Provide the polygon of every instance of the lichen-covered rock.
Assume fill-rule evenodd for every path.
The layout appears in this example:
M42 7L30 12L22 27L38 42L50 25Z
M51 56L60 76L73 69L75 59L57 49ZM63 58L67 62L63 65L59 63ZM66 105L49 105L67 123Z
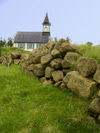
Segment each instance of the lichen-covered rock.
M76 72L74 71L75 72L70 72L70 73L66 75L67 80L66 81L67 83L68 81L67 86L70 90L71 88L71 91L82 97L86 98L90 98L92 96L96 89L96 82L95 82L91 80L81 76L76 70ZM66 80L62 80L64 81Z
M52 71L52 76L54 81L56 82L62 80L64 76L63 72L58 70L53 72Z
M88 111L90 114L92 116L96 118L99 114L100 116L100 98L97 98L93 99L93 100L90 104L88 110Z
M40 55L34 55L36 56L30 55L29 56L28 61L27 59L28 64L36 64L40 63L41 57Z
M45 77L48 79L52 77L52 73L54 70L54 69L50 67L46 67L45 72Z
M63 43L62 43L59 49L59 51L63 54L67 52L75 52L77 50L75 49L69 44L65 42Z
M17 51L11 52L11 54L13 59L17 59L21 58L22 54L20 51L16 50Z
M67 52L67 53L64 58L64 60L65 60L71 64L75 63L77 60L79 56L80 58L80 54L79 54L75 52Z
M47 55L41 57L41 64L44 65L48 65L52 59L52 58L51 54L47 54Z
M25 61L29 59L29 54L22 54L21 59L23 61Z
M66 87L72 74L77 73L79 72L73 71L72 72L68 72L64 78L63 77L63 82L65 83Z
M15 65L19 65L20 63L20 59L14 59L14 63Z
M62 68L70 68L71 67L71 63L66 60L62 60Z
M28 63L29 59L29 55L27 54L22 54L20 62L20 65L23 70L26 70L27 68L30 64Z
M49 52L53 50L55 45L56 45L56 42L48 42L45 46L49 51Z
M62 61L62 59L61 58L57 58L53 60L52 60L50 64L52 68L58 69L62 67L62 63L61 65Z
M2 58L2 63L3 65L7 65L8 63L7 62L7 58L8 57L4 56Z
M82 76L87 77L95 73L95 72L97 68L98 63L97 60L96 60L92 58L89 58L84 57L80 58L80 59L78 63L77 68L79 72Z
M7 60L7 64L8 66L14 63L14 61L13 61L11 53L9 53L6 58Z
M43 83L44 86L48 86L53 84L53 81L51 80L45 80Z
M100 63L97 67L96 73L95 73L93 78L96 82L100 84Z
M34 64L30 64L32 65L27 66L27 70L30 71L34 71Z
M44 76L45 70L44 72L44 68L41 64L37 64L35 65L34 66L34 70L33 71L35 76L40 77Z
M49 49L44 46L45 47L40 47L32 51L32 52L29 56L28 60L28 64L39 64L41 60L41 57L49 53Z
M51 51L51 55L55 58L62 56L61 55L59 51L60 50L54 49Z

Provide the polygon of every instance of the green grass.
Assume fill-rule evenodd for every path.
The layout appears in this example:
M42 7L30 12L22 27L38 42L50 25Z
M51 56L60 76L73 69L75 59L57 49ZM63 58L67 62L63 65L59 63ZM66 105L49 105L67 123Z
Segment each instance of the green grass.
M35 78L22 71L20 67L18 66L13 65L9 67L1 66L0 67L0 133L99 133L100 131L100 126L96 125L95 121L87 114L87 109L90 102L90 100L82 99L75 95L67 89L65 90L67 91L63 91L59 88L56 88L51 86L47 87L43 87L39 81Z
M83 56L86 57L97 59L99 62L100 64L100 46L89 46L85 44L83 45L75 45L76 48L83 53Z
M1 56L5 55L9 52L14 52L12 51L18 50L22 52L23 53L30 54L30 52L28 51L24 51L23 49L14 47L2 47L1 50Z

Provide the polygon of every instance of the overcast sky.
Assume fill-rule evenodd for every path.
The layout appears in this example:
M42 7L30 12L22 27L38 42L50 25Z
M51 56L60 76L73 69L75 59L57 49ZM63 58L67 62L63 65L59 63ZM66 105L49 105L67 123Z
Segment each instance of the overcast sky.
M90 41L94 43L95 44L100 44L100 0L0 0L0 37L6 38L10 37L14 37L17 31L42 31L42 23L44 19L46 12L48 12L49 19L52 25L51 26L51 33L52 37L62 38L66 38L68 36L71 38L73 43L84 43L88 41Z

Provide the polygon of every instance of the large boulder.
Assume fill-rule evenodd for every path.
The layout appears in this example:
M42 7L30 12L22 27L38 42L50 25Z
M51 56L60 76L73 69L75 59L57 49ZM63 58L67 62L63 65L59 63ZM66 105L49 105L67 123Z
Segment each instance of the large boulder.
M22 55L23 54L19 51L18 50L11 52L12 58L15 59L20 59Z
M31 56L35 57L36 56L40 56L41 57L49 53L50 52L48 47L44 46L42 46L38 48L34 50L33 49Z
M28 63L29 59L29 55L27 54L22 54L20 62L20 67L21 65L22 69L27 69L27 67L31 64Z
M54 81L56 82L62 80L63 80L64 76L63 72L58 70L53 72L52 71L52 76Z
M64 68L70 68L71 67L71 63L66 60L62 60L62 68L66 69Z
M75 63L77 60L79 56L80 58L80 54L79 54L75 52L67 52L67 53L64 58L64 60L65 60L71 64Z
M37 64L35 65L34 66L34 70L33 71L35 76L40 77L44 76L45 70L44 72L44 68L41 64Z
M70 79L71 75L75 73L75 74L79 72L73 71L71 72L66 73L66 75L63 79L63 81L67 87L67 85Z
M96 89L96 82L95 82L91 80L81 76L76 70L76 72L74 71L69 73L66 75L66 82L65 82L68 88L72 90L71 91L77 94L82 97L86 98L90 98L94 93ZM65 81L64 79L63 81Z
M49 51L49 52L53 50L55 45L56 45L56 42L47 42L49 43L45 44L45 46Z
M29 54L22 54L21 59L23 61L25 61L29 59Z
M59 51L60 50L54 49L51 51L51 55L55 58L62 56L61 55Z
M62 66L61 62L62 64L62 59L61 58L57 58L53 60L50 62L51 67L56 69L60 69Z
M34 64L30 64L32 65L27 66L27 70L30 71L32 71L33 73L34 69Z
M54 69L50 67L46 67L45 72L45 77L48 79L52 77L52 73L54 70Z
M95 72L97 68L98 63L97 60L96 60L92 58L89 58L84 57L80 58L80 59L78 63L77 68L79 72L82 76L87 77L95 73Z
M44 66L49 64L52 59L52 58L51 54L47 54L47 55L41 57L41 64L44 65Z
M37 55L32 56L34 55L29 55L28 61L27 59L28 64L36 64L40 63L41 57L38 53Z
M93 78L96 82L100 84L100 63L97 67L96 73L95 73Z
M100 116L100 98L97 98L93 99L93 100L90 104L88 110L88 111L90 114L92 116L96 118L99 114Z
M67 52L75 52L77 50L75 49L69 44L65 42L63 43L62 43L59 49L59 51L63 54Z
M32 51L33 52L29 55L28 64L40 64L41 60L41 57L49 53L49 49L44 46L43 48L42 46L38 48Z

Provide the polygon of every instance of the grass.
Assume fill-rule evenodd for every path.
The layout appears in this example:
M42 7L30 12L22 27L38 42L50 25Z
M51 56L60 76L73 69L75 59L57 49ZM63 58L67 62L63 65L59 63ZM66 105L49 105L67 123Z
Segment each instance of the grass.
M2 47L1 50L1 56L5 55L9 52L13 52L14 50L18 50L22 52L23 53L30 54L30 52L28 51L24 51L23 49L14 47Z
M99 133L100 131L100 126L96 125L95 121L87 114L87 109L90 102L90 100L83 99L75 95L67 89L63 92L60 88L52 87L53 86L46 87L42 86L40 82L35 78L22 71L20 67L18 66L13 65L9 67L1 66L0 67L0 133Z
M75 45L76 48L83 53L83 56L86 57L97 59L100 64L100 46L89 46L85 44L83 45Z

